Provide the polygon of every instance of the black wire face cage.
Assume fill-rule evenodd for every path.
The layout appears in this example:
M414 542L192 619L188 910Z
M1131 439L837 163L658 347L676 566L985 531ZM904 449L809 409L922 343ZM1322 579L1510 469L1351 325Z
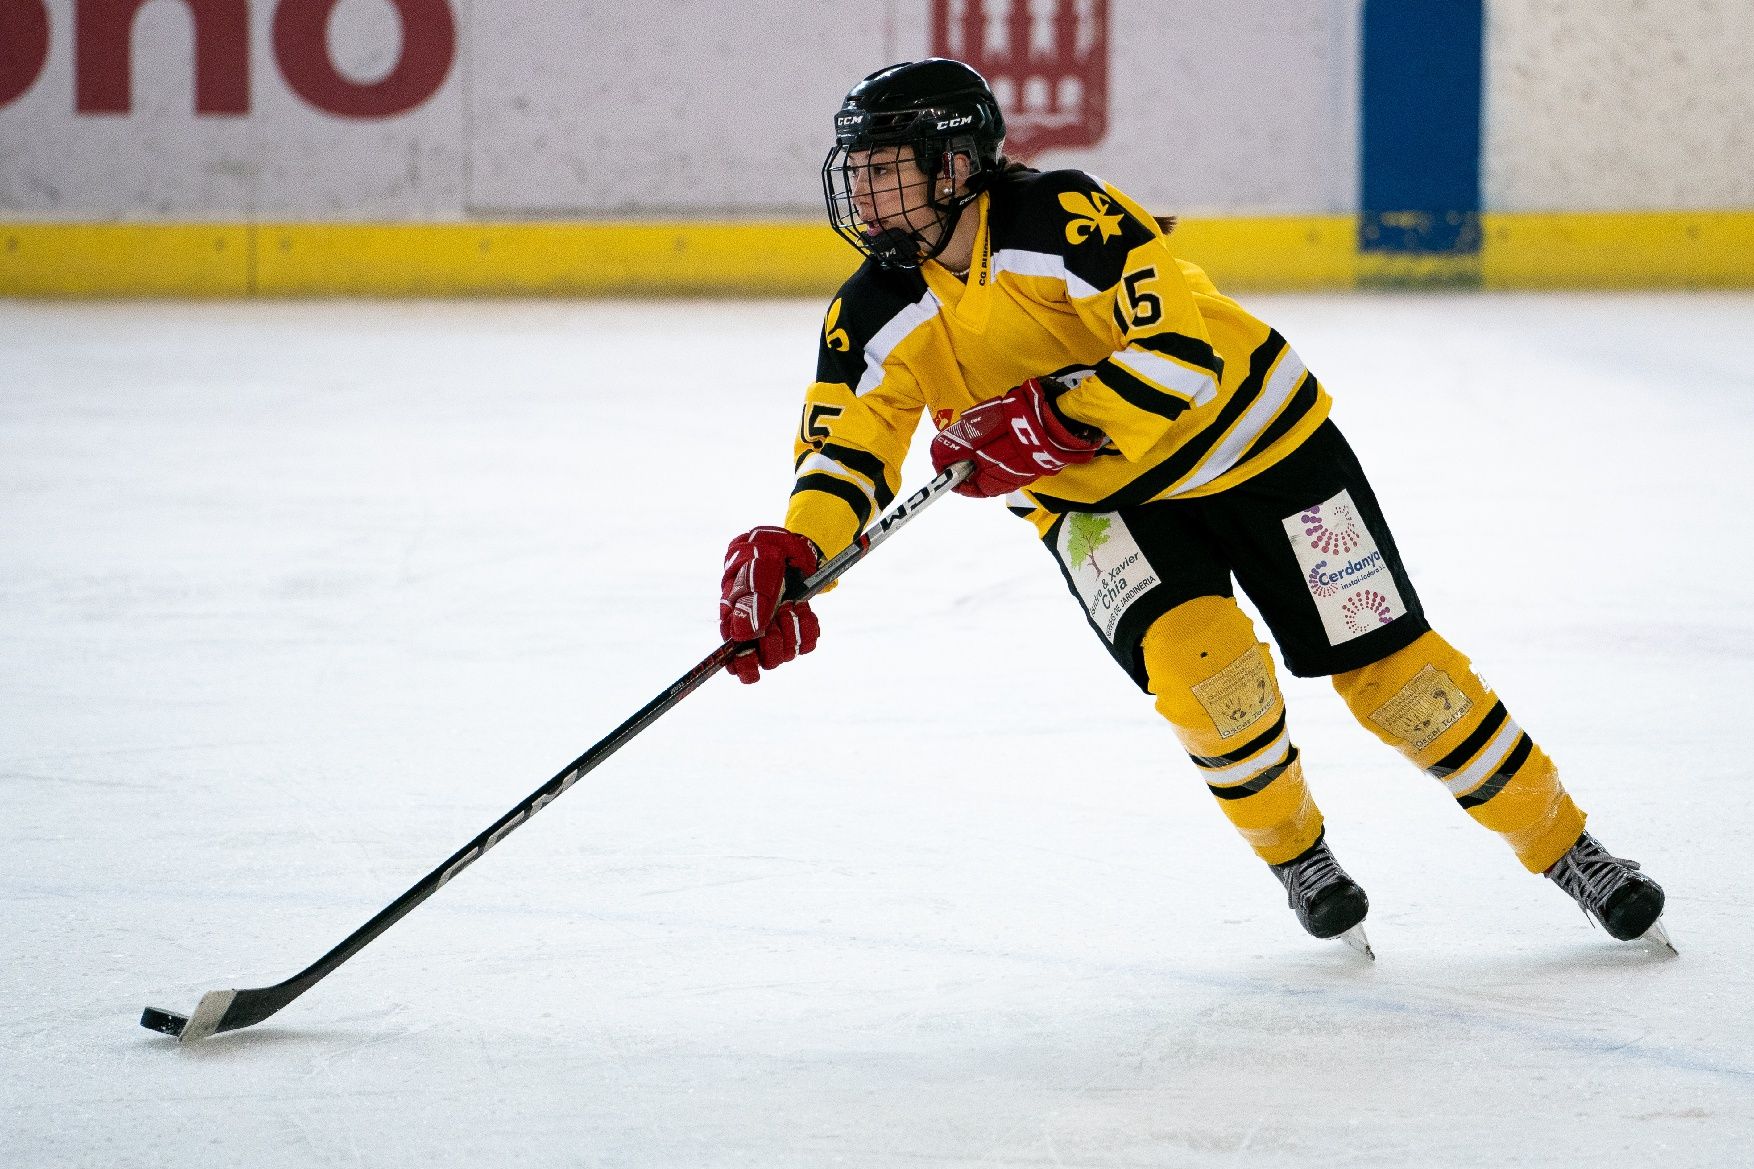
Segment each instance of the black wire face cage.
M983 162L973 139L914 138L879 143L837 144L828 154L822 168L823 188L830 221L835 231L861 252L876 259L883 268L916 268L938 254L948 243L964 208L975 199L980 184L971 180L983 171ZM864 223L854 193L880 198L898 191L901 197L887 228ZM947 162L953 155L965 155L974 171L963 195L940 195ZM901 161L913 161L926 178L903 186ZM913 224L899 222L904 217Z

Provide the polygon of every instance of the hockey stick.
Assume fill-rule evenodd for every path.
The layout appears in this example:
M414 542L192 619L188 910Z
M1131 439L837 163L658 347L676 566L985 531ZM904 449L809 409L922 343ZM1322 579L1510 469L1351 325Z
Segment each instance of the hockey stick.
M263 988L213 990L204 994L190 1017L148 1006L140 1018L140 1026L192 1043L218 1033L257 1024L292 1002L389 928L724 667L741 645L727 641L611 732L310 966L283 982ZM914 516L962 482L973 470L972 462L954 464L892 510L794 590L788 590L789 599L802 600L816 596Z

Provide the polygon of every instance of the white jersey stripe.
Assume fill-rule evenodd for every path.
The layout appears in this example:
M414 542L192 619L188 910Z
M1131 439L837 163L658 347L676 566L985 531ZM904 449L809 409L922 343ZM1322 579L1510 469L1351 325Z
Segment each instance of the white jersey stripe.
M1215 399L1218 392L1217 384L1210 371L1193 369L1158 354L1137 348L1130 347L1114 353L1109 359L1149 383L1175 396L1188 400L1195 406L1203 405Z
M1263 387L1261 394L1192 475L1174 488L1176 495L1204 486L1232 468L1288 401L1308 371L1294 351L1287 347Z
M1026 276L1048 277L1062 281L1073 298L1095 296L1100 290L1069 271L1062 256L1020 249L1002 249L992 253L992 274L1007 271Z
M799 477L811 472L822 472L851 481L856 486L870 499L874 509L878 508L875 486L867 476L822 453L813 453L798 466L796 473Z
M876 387L884 378L884 362L892 350L915 329L935 318L939 312L940 304L935 295L928 290L920 300L904 308L878 331L864 347L865 371L854 391L856 395L861 395Z

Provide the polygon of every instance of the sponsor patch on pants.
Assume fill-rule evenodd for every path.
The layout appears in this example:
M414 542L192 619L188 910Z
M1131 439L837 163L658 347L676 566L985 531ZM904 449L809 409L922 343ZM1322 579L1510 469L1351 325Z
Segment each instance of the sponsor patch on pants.
M1306 508L1282 521L1331 645L1339 645L1389 623L1407 612L1386 561L1345 489L1325 502Z
M1161 581L1125 524L1116 513L1073 513L1067 516L1058 533L1056 550L1091 618L1106 640L1113 644L1116 628L1127 610Z

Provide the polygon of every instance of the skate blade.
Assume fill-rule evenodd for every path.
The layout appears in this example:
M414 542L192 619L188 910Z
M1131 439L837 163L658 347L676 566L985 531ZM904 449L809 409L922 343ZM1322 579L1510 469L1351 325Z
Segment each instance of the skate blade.
M1347 930L1339 936L1342 941L1371 961L1375 962L1375 955L1362 925L1362 923Z
M1671 955L1678 957L1679 953L1670 938L1665 927L1659 918L1638 940L1647 942L1664 949Z

